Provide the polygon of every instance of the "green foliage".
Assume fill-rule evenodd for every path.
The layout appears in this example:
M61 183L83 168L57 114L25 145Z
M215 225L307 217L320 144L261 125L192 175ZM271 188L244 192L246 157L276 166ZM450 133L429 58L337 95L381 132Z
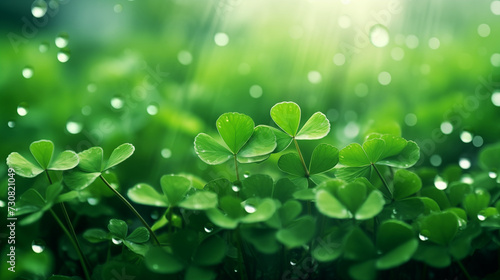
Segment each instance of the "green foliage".
M417 163L421 152L415 142L406 140L399 135L370 133L362 144L353 143L340 150L328 143L317 143L304 157L297 140L312 140L324 138L330 132L330 123L324 114L316 112L300 127L301 109L295 102L281 102L271 108L271 117L279 128L255 124L251 117L238 113L225 113L215 122L222 143L203 132L196 136L194 146L197 155L205 163L216 166L234 158L236 180L217 175L206 182L189 173L161 175L159 186L134 182L128 183L127 196L134 203L142 205L141 210L150 209L154 224L150 227L134 207L110 185L119 183L118 176L108 171L133 155L135 149L132 144L123 144L114 149L108 160L104 160L102 147L92 147L77 154L67 150L53 158L53 143L44 139L30 144L33 162L15 152L8 155L7 164L22 176L31 178L43 172L57 172L57 181L46 183L36 182L21 195L16 205L21 227L39 223L44 213L50 211L77 251L86 253L78 256L83 267L89 257L93 274L108 277L117 266L126 265L149 279L161 279L171 276L176 279L259 278L252 270L259 270L263 279L276 279L276 274L267 272L262 260L268 258L277 261L273 269L282 277L299 262L309 258L319 278L333 271L342 279L380 279L410 263L424 263L432 268L445 268L486 250L499 250L500 194L498 182L491 174L495 170L497 146L486 147L479 157L483 170L473 174L472 182L463 180L463 172L455 167L446 168L440 175L436 170L422 169L406 170ZM94 181L98 177L128 206L144 226L136 227L136 220L113 218L121 213L115 211L105 212L108 224L85 229L82 237L88 242L79 245L52 208L55 203L65 201L77 209L89 198L106 199L102 185ZM264 162L269 173L246 174L240 181L237 163ZM91 224L101 222L83 211L78 213ZM446 188L432 186L437 175L446 183ZM292 141L296 151L285 151ZM49 279L67 279L67 276L55 275Z

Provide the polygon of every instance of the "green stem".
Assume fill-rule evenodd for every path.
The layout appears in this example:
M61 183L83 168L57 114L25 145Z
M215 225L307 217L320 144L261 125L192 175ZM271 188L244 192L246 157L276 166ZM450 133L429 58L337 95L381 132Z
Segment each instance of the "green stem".
M245 264L243 254L242 247L241 242L242 244L239 228L234 231L234 232L236 235L238 251L238 262L240 278L242 280L248 280L248 276L246 272Z
M155 241L156 245L161 245L157 237L151 228L143 218L133 206L116 190L111 186L102 175L98 175L101 179L110 190L114 192L117 197L130 209L148 230Z
M238 165L237 158L236 154L234 154L234 159L235 169L236 175L236 179L239 183L240 179L238 169Z
M393 195L387 183L382 175L378 169L375 164L372 163L372 165L374 168L376 172L380 178L383 184L388 191L390 195L390 198L393 199Z
M472 278L468 272L466 268L465 268L460 260L457 260L457 262L459 266L465 275L468 280L472 280Z
M72 244L75 248L76 250L81 264L85 275L85 279L90 280L90 275L85 262L84 257L82 253L72 236L68 230L64 225L61 220L60 220L52 209L48 209L56 221L67 236Z
M297 141L294 137L293 139L294 143L297 151L305 172L306 177L309 178L310 174L309 175L309 171L303 157Z
M82 256L84 262L85 262L86 266L89 266L89 263L86 258L82 251L81 246L77 238L77 236L65 206L64 202L60 202L59 204L64 217L67 225L69 229L69 233L71 234L71 238L76 246L75 249L79 252L79 256ZM45 172L50 185L52 185L52 181L50 177L50 175L47 169L46 168Z

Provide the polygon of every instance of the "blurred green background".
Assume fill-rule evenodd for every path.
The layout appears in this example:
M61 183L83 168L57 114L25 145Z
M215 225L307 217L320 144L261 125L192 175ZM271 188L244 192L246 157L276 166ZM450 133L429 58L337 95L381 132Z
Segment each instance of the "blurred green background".
M315 111L325 112L333 125L327 141L340 148L354 141L360 142L368 131L394 131L399 127L404 137L418 142L423 150L420 165L442 166L462 162L465 169L476 167L476 151L483 145L497 141L500 134L500 75L500 1L328 1L324 0L262 1L236 0L206 1L82 1L66 0L12 1L1 1L0 36L1 147L0 156L5 159L12 150L27 154L30 142L41 139L51 139L60 150L69 149L79 152L92 146L102 146L108 153L119 144L129 142L135 144L136 152L117 172L125 189L138 182L157 183L161 174L182 172L193 173L208 181L229 167L208 167L196 157L192 141L198 132L216 133L215 120L223 112L236 111L250 115L257 124L270 124L269 109L279 101L296 101L303 110L303 121ZM6 175L6 166L3 160L0 177Z

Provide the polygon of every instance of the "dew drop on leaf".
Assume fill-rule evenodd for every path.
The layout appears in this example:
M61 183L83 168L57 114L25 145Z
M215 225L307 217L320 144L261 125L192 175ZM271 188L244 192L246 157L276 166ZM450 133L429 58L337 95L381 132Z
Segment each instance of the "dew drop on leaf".
M443 180L443 178L439 176L436 176L434 182L435 187L440 190L445 190L447 187L447 182Z
M239 192L240 191L240 187L236 185L234 185L231 187L234 192Z
M293 259L291 260L290 261L290 265L294 266L297 265L297 260Z
M161 150L161 156L166 159L170 158L172 155L172 151L170 149L166 148L165 148Z
M42 253L44 251L46 244L42 239L36 239L32 241L32 250L36 253Z
M204 226L204 231L208 233L212 232L214 228L212 224L209 223Z
M63 49L59 51L57 55L57 58L59 62L63 63L67 62L70 58L70 51L67 49Z
M44 16L46 14L48 6L45 0L35 0L32 4L31 11L32 15L36 18L40 18Z
M118 245L122 243L122 240L121 239L113 238L112 239L113 244Z
M248 213L254 213L256 210L257 209L253 206L249 204L246 204L244 207L245 211Z
M150 215L152 219L156 220L157 219L159 218L159 212L155 210L153 211L152 211Z
M385 47L389 42L389 35L388 31L386 27L380 24L376 24L371 27L369 32L370 42L376 47Z
M488 176L492 179L496 179L497 177L497 173L496 172L490 171L488 174Z
M9 121L8 122L7 124L9 128L14 128L16 124L15 125L15 121L11 121L13 120Z
M48 51L49 47L49 43L47 42L43 42L39 45L39 49L40 53L44 53Z
M23 68L22 72L22 76L27 79L33 78L32 77L34 73L34 71L32 67L28 66L24 67L26 68Z
M459 166L463 169L469 169L471 167L471 163L469 159L465 158L460 158L459 161Z
M428 239L428 237L424 235L423 236L420 232L419 237L419 239L423 241L427 241Z
M110 102L111 106L115 109L119 109L123 108L124 104L124 100L120 97L116 96L112 98Z
M4 201L0 200L0 208L5 207L6 203Z
M477 217L480 221L484 221L486 218L484 215L478 214Z
M246 178L250 177L250 172L246 171L248 172L246 172L243 174L244 178Z
M155 103L153 103L147 106L147 113L150 115L154 115L158 114L159 108L158 110L158 105Z
M87 199L88 204L93 206L98 204L99 203L99 199L91 197Z
M77 134L81 132L83 128L83 127L82 123L74 121L68 121L66 125L66 130L71 134Z

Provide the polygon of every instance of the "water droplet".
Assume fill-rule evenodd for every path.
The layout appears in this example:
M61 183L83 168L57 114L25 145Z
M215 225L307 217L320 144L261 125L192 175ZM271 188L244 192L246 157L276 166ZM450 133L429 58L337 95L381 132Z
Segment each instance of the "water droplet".
M48 51L49 47L49 43L44 41L45 42L43 42L39 45L39 49L40 53L44 53Z
M443 180L443 178L439 176L436 176L434 182L435 187L440 190L445 190L447 187L447 182Z
M16 124L15 125L15 121L11 121L13 120L9 121L8 122L7 124L9 128L14 128Z
M465 158L460 158L459 161L459 166L463 169L469 169L471 167L471 163L469 159Z
M245 177L243 178L247 178L250 177L250 173L251 172L247 171L245 172L244 172L243 176Z
M384 25L378 24L374 24L370 29L370 33L369 31L370 36L370 40L372 44L376 47L385 47L389 42L389 34L387 29Z
M473 140L472 142L475 147L481 147L484 143L484 141L482 137L480 136L474 136Z
M449 122L444 122L440 125L440 129L443 134L451 134L453 130L453 125Z
M346 29L350 27L351 25L351 21L350 17L346 15L343 15L338 18L338 23L341 28Z
M36 18L40 18L44 16L46 14L48 6L45 0L35 0L32 4L31 11L32 15Z
M87 116L89 116L92 112L92 107L91 107L87 105L87 106L82 107L81 111L82 115Z
M415 126L417 123L417 116L415 114L411 113L410 113L405 116L405 121L406 125L411 126Z
M428 237L423 235L420 233L419 235L419 239L423 241L427 241L429 238Z
M474 183L474 179L468 174L464 174L466 175L463 175L460 181L462 182L470 185Z
M488 37L490 34L490 30L491 32L490 26L487 24L480 24L477 29L478 35L482 37Z
M183 65L187 65L191 64L193 59L192 55L189 51L183 50L179 52L177 56L178 61Z
M42 239L36 239L32 241L32 250L36 253L42 253L44 251L46 244Z
M256 98L256 99L261 97L263 93L263 90L261 86L257 85L252 85L249 90L249 93L252 98Z
M172 151L170 149L166 148L165 148L161 150L161 156L166 159L170 158L172 155Z
M497 177L497 173L496 172L490 171L488 174L488 176L492 179L496 179Z
M472 142L473 138L473 136L470 132L466 131L462 131L461 135L460 133L460 138L462 142L467 143L468 143Z
M147 113L150 115L156 115L158 112L159 111L158 106L159 105L155 104L151 103L153 104L148 105L147 109Z
M55 45L59 48L61 49L66 47L68 45L69 41L69 35L66 33L60 33L55 39Z
M391 50L391 56L394 60L399 61L401 61L404 57L405 54L403 49L399 47L396 47Z
M500 15L500 1L492 1L490 5L490 8L493 14L496 15Z
M380 72L378 76L378 82L382 85L386 85L390 84L392 79L391 74L385 71L381 72Z
M93 206L98 204L100 200L97 198L96 198L91 197L87 199L88 204Z
M155 220L159 218L159 212L155 210L151 212L150 217Z
M253 213L257 210L256 209L253 205L247 204L245 204L244 208L247 213Z
M236 185L234 185L231 187L234 192L239 192L240 191L240 187Z
M493 104L494 105L498 107L500 107L500 91L496 91L492 94L491 99L491 100Z
M419 40L417 36L413 35L410 35L406 37L405 42L406 46L411 49L413 49L417 48L419 44Z
M204 226L204 231L208 233L211 233L213 231L214 227L212 224L208 223L208 224Z
M124 100L120 97L113 97L110 102L111 106L115 109L119 109L123 108L124 104Z
M480 214L478 214L477 217L480 221L484 221L486 218L484 215Z
M340 66L344 65L346 60L345 55L341 53L338 53L334 55L333 59L333 63L338 66Z
M59 62L63 63L67 62L70 58L70 51L67 49L61 49L57 54L57 58Z
M115 13L121 13L123 10L123 6L121 4L118 4L114 5L113 9Z
M66 130L71 134L77 134L81 132L83 128L83 124L79 122L71 120L72 121L68 121L66 125Z
M307 76L310 83L315 84L316 84L320 83L322 79L322 75L317 71L310 71Z
M431 39L430 37L428 44L431 49L438 49L440 46L440 40L438 38L434 37L432 37Z
M26 116L28 113L28 108L29 108L27 103L25 102L23 102L19 104L17 108L17 112L19 116Z
M297 265L297 260L293 259L290 260L290 265L294 266Z
M214 37L215 44L222 47L227 45L229 42L229 37L226 33L220 32L218 33L216 33Z
M0 200L0 208L2 208L6 206L6 203L4 201Z
M122 243L123 241L121 239L113 238L112 239L113 244L118 245Z
M496 53L492 54L492 55L490 59L491 64L495 67L500 67L500 53Z
M32 77L34 73L34 71L32 67L28 66L24 67L26 68L23 68L22 72L22 76L27 79L33 78Z

